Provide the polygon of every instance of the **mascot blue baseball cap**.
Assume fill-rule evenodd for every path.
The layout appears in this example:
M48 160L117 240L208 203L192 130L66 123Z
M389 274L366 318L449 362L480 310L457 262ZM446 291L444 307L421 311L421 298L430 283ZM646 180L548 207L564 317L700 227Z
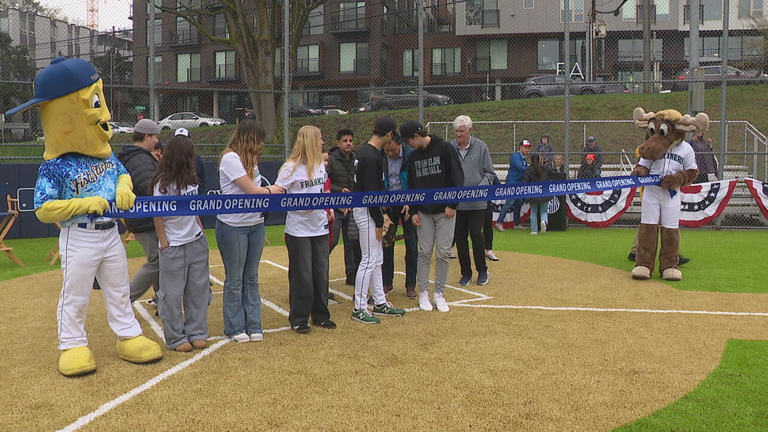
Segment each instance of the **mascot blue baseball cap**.
M100 80L100 75L94 66L89 62L79 58L58 57L52 60L49 66L40 71L34 81L34 98L6 112L7 117L13 115L41 103L52 100L90 86Z

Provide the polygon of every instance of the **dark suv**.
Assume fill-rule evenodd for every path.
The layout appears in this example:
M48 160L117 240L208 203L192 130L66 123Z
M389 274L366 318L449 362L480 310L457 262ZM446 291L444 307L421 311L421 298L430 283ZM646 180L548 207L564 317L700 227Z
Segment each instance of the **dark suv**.
M565 77L562 75L545 75L527 78L523 86L520 91L520 96L524 98L534 98L548 96L562 96L565 92ZM577 79L572 79L570 86L570 93L577 95L599 94L612 93L627 93L628 91L622 83L616 82L584 82Z
M726 80L728 85L742 85L750 83L760 84L768 82L768 76L764 73L752 73L740 70L734 67L727 66L726 73ZM720 86L721 80L720 65L710 65L708 66L699 66L703 73L703 79L706 88L711 88ZM671 86L671 90L684 90L688 88L689 80L693 78L692 71L688 68L682 70L675 75L675 80Z
M413 82L407 81L405 82L388 82L382 91L372 94L370 100L371 110L375 111L380 110L388 110L418 107L418 91L417 84ZM452 104L452 100L449 96L438 94L429 93L425 91L423 93L424 106L428 107L433 106Z

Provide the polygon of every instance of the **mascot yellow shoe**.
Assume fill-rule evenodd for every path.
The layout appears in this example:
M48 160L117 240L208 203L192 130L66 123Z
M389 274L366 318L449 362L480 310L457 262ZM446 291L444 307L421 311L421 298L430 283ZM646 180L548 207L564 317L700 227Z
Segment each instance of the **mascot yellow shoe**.
M85 375L95 371L96 369L96 362L90 350L86 345L65 350L61 354L58 361L58 369L61 374L69 377Z
M162 352L159 345L143 336L138 336L131 338L118 340L116 344L118 355L121 359L134 363L146 363L155 361L162 358Z
M34 195L35 212L39 220L46 223L58 222L61 226L60 245L63 282L57 312L60 357L59 370L65 376L81 375L96 370L96 363L89 349L85 322L94 277L99 280L109 323L119 339L117 349L119 357L134 363L143 363L159 359L162 355L158 344L142 336L142 329L135 317L129 298L129 279L126 253L117 228L117 221L103 214L112 207L124 210L133 206L135 198L131 177L125 168L112 152L109 142L113 134L108 122L111 118L103 91L103 83L95 67L83 59L59 57L37 75L34 82L34 99L6 112L8 117L39 104L45 140L44 160L38 171Z

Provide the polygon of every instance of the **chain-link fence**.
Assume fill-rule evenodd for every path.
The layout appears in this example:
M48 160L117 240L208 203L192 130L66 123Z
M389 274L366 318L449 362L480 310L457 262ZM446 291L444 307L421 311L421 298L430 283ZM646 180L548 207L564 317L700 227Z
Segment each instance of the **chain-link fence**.
M246 0L134 0L127 31L95 31L13 8L0 11L0 101L4 110L31 96L33 75L57 55L78 55L93 62L103 75L107 100L114 120L129 125L142 117L158 120L169 135L176 127L190 128L199 153L214 161L239 120L251 116L263 122L270 138L263 158L283 159L298 128L309 123L320 127L330 147L339 129L350 128L359 144L369 138L375 117L388 114L398 121L420 119L436 133L452 139L452 119L464 113L476 121L473 134L487 142L500 171L522 138L537 144L544 134L575 177L584 161L588 137L594 137L603 154L603 176L624 173L636 162L635 149L645 134L628 121L635 105L650 111L673 108L685 113L707 112L713 122L704 138L718 162L714 177L768 179L767 155L768 114L762 108L768 89L766 62L768 25L763 18L763 2L758 0L360 0L304 0L284 3ZM38 160L41 153L39 112L33 109L4 123L0 156L5 161ZM115 133L114 146L130 142L130 133ZM731 202L749 198L741 184Z

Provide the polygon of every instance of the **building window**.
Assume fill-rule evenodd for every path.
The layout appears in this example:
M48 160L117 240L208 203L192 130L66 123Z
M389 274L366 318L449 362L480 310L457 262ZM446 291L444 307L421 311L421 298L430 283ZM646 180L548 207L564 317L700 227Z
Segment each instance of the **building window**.
M314 35L318 35L323 34L324 30L324 5L321 5L311 11L304 29L304 36Z
M6 14L6 16L0 16L0 32L7 33L9 33L9 18ZM0 13L4 13L2 12L0 12Z
M228 30L225 18L223 14L217 14L214 18L214 36L222 38L229 38Z
M718 21L722 19L722 0L700 0L700 5L702 5L704 10L704 20L718 20Z
M365 1L354 1L350 2L339 2L339 30L352 30L363 29L366 27L365 18L366 13L365 6Z
M432 51L432 63L431 72L433 76L448 76L461 74L461 53L460 48L434 48Z
M380 49L380 70L379 75L384 78L389 78L390 74L389 65L389 47L383 44Z
M584 22L584 0L569 0L569 6L571 10L571 22ZM564 18L566 15L564 8L564 0L560 0L560 14L561 18L560 22L564 22ZM627 2L628 4L631 0Z
M162 45L162 18L155 18L154 23L153 29L154 41L154 45L157 46ZM149 29L146 34L147 38L146 44L149 45L150 39ZM147 28L150 28L149 24L149 20L147 20Z
M498 0L466 0L466 25L480 25L484 27L499 27L499 15Z
M538 43L537 66L538 70L556 70L560 55L559 40L539 40Z
M534 7L534 0L524 0L523 3L523 8L526 9L533 9Z
M764 57L765 40L764 36L743 36L743 40L741 46L742 51L741 54L741 58L745 60L751 60L760 59Z
M319 45L306 45L302 46L298 46L296 56L296 73L300 74L315 73L319 73Z
M192 25L188 21L181 17L176 17L176 43L183 44L189 44L196 43L198 39L198 30Z
M199 111L199 96L195 95L186 95L179 98L179 111L184 111L195 112Z
M345 74L350 74L354 73L359 74L367 74L370 72L369 49L369 45L366 41L365 43L340 43L340 73Z
M627 21L636 21L636 11L637 9L636 0L629 0L625 3L624 3L621 9L622 20Z
M738 9L738 16L740 19L761 18L763 17L764 0L739 0Z
M660 20L664 21L670 19L670 0L656 0L654 3L654 7L656 15L656 20Z
M620 39L618 43L618 61L642 61L644 56L643 39ZM655 41L651 40L652 48L655 43L655 60L659 62L662 58L662 39L656 39Z
M507 69L507 40L493 40L491 41L482 41L477 43L476 48L476 72L486 72L492 70L503 70Z
M403 51L403 77L419 77L419 67L418 50L414 49L407 49Z
M231 50L232 51L221 51L215 52L215 77L218 79L230 79L235 78L235 51Z
M177 82L181 82L200 81L200 53L192 53L190 54L177 54Z
M162 74L162 56L155 56L154 66L153 71L154 76L153 77L154 84L159 83L163 81ZM147 57L147 82L149 82L149 68L151 67L150 63L150 59L151 58Z
M150 13L151 4L155 4L155 14L160 14L163 12L158 8L162 6L162 0L150 0L145 2L146 12L147 17L149 17Z

